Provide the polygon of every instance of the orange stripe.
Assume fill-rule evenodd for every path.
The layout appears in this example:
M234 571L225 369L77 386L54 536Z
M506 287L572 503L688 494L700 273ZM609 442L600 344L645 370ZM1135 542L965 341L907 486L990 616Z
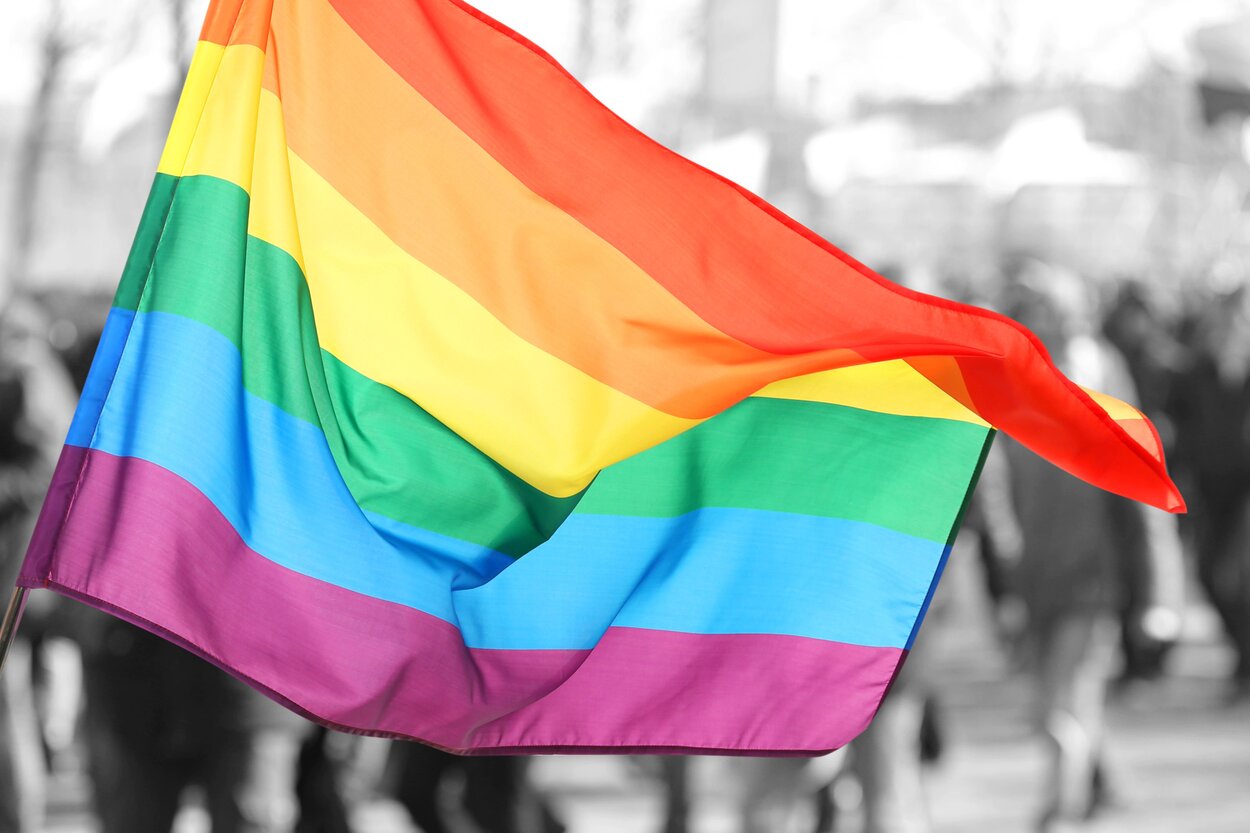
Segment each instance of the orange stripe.
M1163 462L1163 451L1161 442L1154 427L1141 411L1128 403L1106 394L1086 388L1082 388L1100 408L1106 411L1108 415L1134 439L1138 442L1158 460Z
M1052 366L1034 336L1002 316L897 288L766 204L648 141L616 118L512 32L470 14L460 0L333 0L332 4L382 61L528 189L531 198L512 213L510 258L500 260L498 250L465 253L467 261L492 269L502 263L553 266L535 253L548 244L549 225L534 219L540 204L556 205L646 271L713 329L710 346L642 304L642 317L632 317L629 293L583 309L575 303L587 267L599 268L599 261L554 260L568 284L564 296L540 292L508 271L491 273L487 298L466 290L500 317L496 296L523 299L503 322L527 341L646 403L677 413L705 413L727 403L724 378L744 383L759 366L748 354L746 372L725 367L744 355L724 334L764 351L802 359L766 375L775 378L846 363L853 353L870 360L931 355L954 356L967 391L986 420L1057 464L1105 488L1176 511L1184 505L1153 448L1144 447ZM343 157L369 157L373 164L350 163L349 174L371 177L384 214L360 202L358 206L407 249L413 219L445 229L446 217L416 216L413 197L383 181L395 159L406 159L425 137L408 143L377 135L333 148ZM350 74L326 41L296 27L280 42L280 76L320 94L331 62L338 80ZM471 200L445 200L456 177L435 169L432 207L472 218L479 209ZM556 345L572 327L585 338L603 367ZM284 16L303 19L325 14L325 0L280 4ZM301 39L311 72L288 66L286 51ZM656 359L648 364L604 355L604 344ZM673 380L666 396L647 387L667 370ZM322 128L348 118L321 108ZM702 374L680 362L693 359L712 366ZM363 85L344 84L346 95L368 94ZM326 172L344 192L349 188L331 167ZM609 321L619 322L606 336L593 337ZM497 203L500 196L488 188L480 196ZM728 401L754 385L738 384ZM440 267L453 282L467 279ZM595 273L596 296L605 285ZM392 103L370 96L375 107Z
M200 36L201 41L222 45L249 44L263 48L268 38L270 17L274 0L213 0L210 4Z
M1116 422L1134 439L1148 450L1152 451L1155 457L1161 461L1163 457L1162 450L1158 441L1157 435L1150 423L1144 417L1135 419L1117 419Z
M286 86L271 72L265 83L281 97L289 146L411 256L462 288L521 337L602 382L669 414L688 418L707 417L776 379L860 361L855 352L833 349L780 357L747 345L709 325L620 252L562 210L531 191L417 93L383 62L327 4L290 2L274 9L273 26L281 76L300 79ZM613 199L614 195L587 192L587 199Z
M853 349L869 360L934 355L956 356L964 384L985 419L1060 466L1105 488L1176 511L1184 504L1161 462L1090 402L1048 362L1039 342L1015 323L991 313L897 288L763 201L667 151L617 119L531 43L458 0L372 0L367 6L351 0L329 0L366 42L410 84L538 193L565 209L633 259L708 322L743 341L779 353L798 353L834 346ZM613 194L616 199L586 199L587 195Z
M958 364L952 357L940 356L922 356L907 359L907 363L967 409L975 413L980 413L968 390Z

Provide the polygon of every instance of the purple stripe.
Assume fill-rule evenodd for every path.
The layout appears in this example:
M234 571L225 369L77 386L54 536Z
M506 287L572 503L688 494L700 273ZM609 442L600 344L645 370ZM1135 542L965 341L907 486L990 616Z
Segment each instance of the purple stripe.
M365 596L288 570L251 551L212 503L180 477L142 460L67 447L19 582L28 587L50 587L90 602L182 643L307 715L338 728L416 738L453 750L491 752L646 750L807 754L840 747L866 727L904 652L798 637L770 635L702 635L613 627L591 651L467 649L456 627L414 609Z

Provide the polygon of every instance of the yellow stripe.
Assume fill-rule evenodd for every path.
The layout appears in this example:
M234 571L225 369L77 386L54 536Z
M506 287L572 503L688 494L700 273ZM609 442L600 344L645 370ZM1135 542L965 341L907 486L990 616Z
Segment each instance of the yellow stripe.
M250 191L258 106L266 54L255 46L241 45L226 47L201 41L197 46L180 103L158 168L159 172L174 176L209 175L228 180Z
M249 232L291 253L303 268L310 287L322 346L358 372L400 391L529 483L551 494L568 495L582 489L599 469L698 424L658 411L598 381L520 338L467 294L400 248L287 146L280 99L262 87L266 53L250 45L199 44L160 170L173 175L212 175L235 183L252 192ZM987 424L902 361L828 370L771 384L756 395L827 402L874 411ZM464 383L490 378L491 387Z
M963 421L988 427L988 423L947 394L904 361L896 360L823 371L776 382L757 392L757 396L818 401L885 413Z
M201 42L196 45L193 57L158 167L159 172L175 176L181 175L187 153L193 141L224 53L224 48L216 44Z
M759 350L717 330L635 262L577 218L576 199L554 202L537 192L462 129L453 118L426 99L390 66L327 3L285 3L276 8L273 23L279 72L267 72L263 85L281 98L289 147L407 252L468 292L521 337L611 386L668 413L689 418L705 418L777 378L848 363L860 358L844 350L780 355ZM587 194L582 201L617 201L625 195ZM662 223L663 211L659 210L638 222Z
M1113 419L1117 421L1139 419L1145 419L1144 415L1134 407L1116 398L1103 393L1082 387L1085 392Z
M528 482L551 494L570 495L585 487L600 468L638 452L697 424L656 410L600 382L521 339L471 297L405 253L292 152L291 171L298 209L298 229L321 345L354 369L405 394L478 448ZM257 229L253 233L266 240L272 229ZM277 101L266 93L265 104Z
M214 175L251 189L249 233L291 253L301 263L309 285L321 346L357 371L408 396L471 443L534 486L554 495L570 495L584 488L600 469L698 424L660 412L596 380L520 338L471 297L401 249L286 146L280 99L267 90L259 92L265 55L254 47L232 46L223 57L197 129L182 141L186 160L182 175ZM259 101L248 99L254 89Z

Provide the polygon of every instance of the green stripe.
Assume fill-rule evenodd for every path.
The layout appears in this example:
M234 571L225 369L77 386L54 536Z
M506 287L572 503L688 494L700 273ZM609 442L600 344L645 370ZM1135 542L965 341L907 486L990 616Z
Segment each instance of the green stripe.
M885 414L823 403L753 397L709 421L637 457L623 461L602 473L578 507L578 512L673 517L703 506L761 509L862 521L941 543L947 541L987 435L987 429L966 422Z
M349 490L362 508L414 526L519 556L548 538L577 503L577 498L553 498L525 483L491 460L401 394L358 373L319 347L309 295L299 264L284 251L247 234L248 197L245 191L223 180L202 176L181 179L159 175L148 207L172 194L171 208L146 212L138 237L149 250L153 278L139 300L145 270L129 267L117 296L117 305L146 312L172 313L205 323L231 340L242 353L245 389L291 414L321 427Z
M546 539L576 505L579 513L674 517L704 507L759 509L862 521L941 543L946 540L988 431L965 422L890 415L822 403L753 397L689 432L603 472L581 500L552 498L506 471L401 394L354 371L319 347L308 291L298 263L283 250L247 235L247 192L223 180L202 176L184 178L158 177L131 260L140 263L146 250L154 278L140 296L146 271L129 263L117 305L181 315L204 323L229 338L242 351L246 390L323 429L345 482L362 508L408 524L519 556Z
M127 309L136 309L172 204L179 179L158 173L149 194L135 239L132 244L119 286L114 298L114 306Z

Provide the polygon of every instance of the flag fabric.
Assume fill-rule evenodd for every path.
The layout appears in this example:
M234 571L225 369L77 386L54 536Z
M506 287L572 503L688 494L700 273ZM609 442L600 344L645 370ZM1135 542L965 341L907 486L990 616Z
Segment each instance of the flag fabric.
M1090 483L1174 511L1183 508L1150 423L1124 403L1080 390L1056 370L1037 340L1008 318L895 287L757 198L654 143L609 113L539 48L458 0L217 0L211 6L145 213L21 576L22 586L51 588L131 620L192 649L300 712L339 729L414 738L459 752L644 750L807 755L842 746L866 726L911 646L995 427Z

